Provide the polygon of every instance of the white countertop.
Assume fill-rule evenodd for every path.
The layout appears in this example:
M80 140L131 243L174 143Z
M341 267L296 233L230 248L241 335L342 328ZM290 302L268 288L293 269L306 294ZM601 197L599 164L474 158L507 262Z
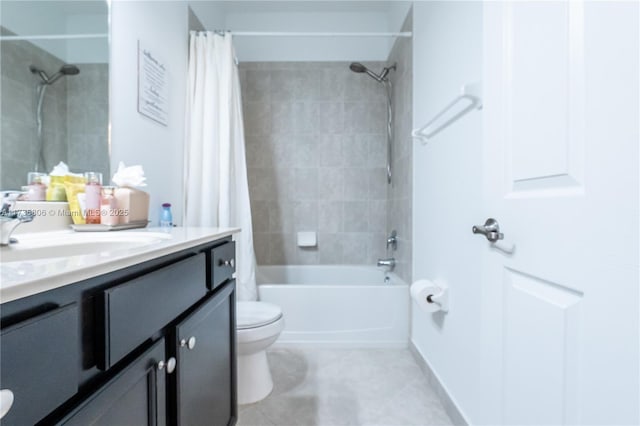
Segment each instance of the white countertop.
M4 303L98 276L183 250L223 238L239 232L238 228L175 227L168 230L161 228L148 228L117 232L117 234L134 233L164 234L163 239L148 245L98 253L82 254L66 257L58 257L0 263L0 303ZM47 237L51 236L63 242L65 237L70 238L77 233L71 230L48 232ZM33 238L44 234L19 234L19 240Z

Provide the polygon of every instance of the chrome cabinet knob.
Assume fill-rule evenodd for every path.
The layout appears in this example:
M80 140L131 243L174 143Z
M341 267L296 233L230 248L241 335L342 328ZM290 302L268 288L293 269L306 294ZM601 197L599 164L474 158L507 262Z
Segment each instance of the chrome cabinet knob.
M167 372L168 374L172 374L175 370L176 366L176 358L174 357L170 357L166 364Z
M166 368L167 370L167 374L170 374L174 372L176 367L176 360L173 356L166 361L162 360L157 363L157 368L160 372Z
M10 410L13 404L14 400L14 393L9 389L2 389L0 392L0 419L2 419Z
M219 262L219 266L227 266L233 268L235 265L234 259L224 260L225 259L220 259Z
M500 229L499 224L497 220L493 218L488 218L483 225L473 226L471 231L475 234L481 234L485 236L487 240L493 243L504 238L504 234L500 233Z
M193 350L196 344L196 338L193 336L189 337L191 338L186 339L182 339L180 342L180 346L182 347L186 347L190 350Z

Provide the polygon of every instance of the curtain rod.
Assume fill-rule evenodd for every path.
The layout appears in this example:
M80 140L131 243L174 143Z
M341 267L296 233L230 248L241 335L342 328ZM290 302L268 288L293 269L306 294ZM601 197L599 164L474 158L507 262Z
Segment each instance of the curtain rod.
M84 39L107 38L109 34L103 33L105 34L81 34L59 35L33 35L23 36L19 35L7 36L0 36L0 41L17 41L40 40L59 40L80 39Z
M257 36L290 37L412 37L412 32L272 32L250 31L228 31L234 36ZM223 31L217 30L216 33L223 33Z

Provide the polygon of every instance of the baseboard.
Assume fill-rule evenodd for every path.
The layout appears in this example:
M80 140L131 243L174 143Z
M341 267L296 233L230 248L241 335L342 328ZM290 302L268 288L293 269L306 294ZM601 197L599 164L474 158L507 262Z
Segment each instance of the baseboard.
M469 424L464 416L437 376L420 351L415 345L413 341L409 340L409 350L416 360L422 370L427 377L428 381L440 399L446 412L455 426L468 426Z

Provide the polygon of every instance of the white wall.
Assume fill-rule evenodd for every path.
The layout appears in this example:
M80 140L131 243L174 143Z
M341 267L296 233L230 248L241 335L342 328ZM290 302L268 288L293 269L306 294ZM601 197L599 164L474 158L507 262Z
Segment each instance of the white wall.
M432 139L426 146L416 143L414 147L413 250L413 279L442 279L451 287L450 311L446 314L427 314L413 306L411 339L470 423L477 423L481 415L481 389L476 388L479 381L480 328L481 266L477 250L477 237L471 234L472 225L485 222L482 215L481 112L473 111ZM413 71L414 77L414 127L421 126L456 96L462 84L482 80L482 27L483 11L481 2L442 2L415 2L414 7Z
M151 195L150 218L153 225L157 223L161 203L170 202L173 206L174 223L182 224L181 209L183 194L183 149L188 47L188 6L186 2L178 1L157 2L151 1L116 1L112 3L111 27L110 96L111 132L111 168L115 171L120 160L129 165L141 164L145 169L148 185L146 189ZM138 39L168 64L169 98L168 126L161 125L137 113L137 61Z

